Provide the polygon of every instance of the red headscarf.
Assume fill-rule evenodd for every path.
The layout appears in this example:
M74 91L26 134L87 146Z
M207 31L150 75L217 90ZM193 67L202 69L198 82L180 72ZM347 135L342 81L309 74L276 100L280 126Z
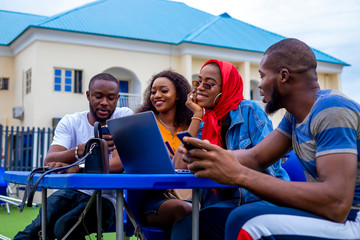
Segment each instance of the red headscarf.
M219 66L221 72L222 80L222 93L219 98L217 105L212 109L206 109L205 114L203 117L204 125L202 132L202 139L208 139L211 143L223 147L223 141L221 138L221 128L224 122L225 116L232 110L237 109L240 102L244 100L243 93L243 84L242 79L235 66L228 62L211 59L204 64L201 69L208 64L214 62Z

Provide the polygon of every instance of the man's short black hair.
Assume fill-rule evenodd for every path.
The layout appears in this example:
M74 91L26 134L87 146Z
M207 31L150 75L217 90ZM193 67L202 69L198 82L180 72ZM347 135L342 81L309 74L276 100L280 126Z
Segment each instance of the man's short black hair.
M107 73L101 73L99 74L98 74L92 77L89 83L88 89L90 90L91 86L95 81L100 80L110 81L114 82L119 86L118 80L112 75Z
M290 72L299 73L305 72L311 69L316 71L317 63L316 58L314 53L310 47L305 43L297 39L293 38L287 38L276 43L269 47L264 54L270 58L274 64L274 70L277 71L283 68L287 68Z

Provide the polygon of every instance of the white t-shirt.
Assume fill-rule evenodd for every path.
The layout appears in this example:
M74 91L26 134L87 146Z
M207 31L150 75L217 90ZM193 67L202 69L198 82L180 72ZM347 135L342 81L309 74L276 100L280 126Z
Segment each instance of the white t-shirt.
M89 109L88 111L80 112L72 114L68 114L63 117L58 124L55 130L55 133L51 145L59 145L65 147L66 149L70 149L80 144L86 143L88 139L94 137L94 128L89 122L87 116ZM117 107L112 115L110 119L117 118L133 114L132 110L126 107L119 108ZM111 201L115 208L116 196L115 191L109 190L102 190L102 196L107 199ZM78 190L86 194L92 195L94 191L92 190Z

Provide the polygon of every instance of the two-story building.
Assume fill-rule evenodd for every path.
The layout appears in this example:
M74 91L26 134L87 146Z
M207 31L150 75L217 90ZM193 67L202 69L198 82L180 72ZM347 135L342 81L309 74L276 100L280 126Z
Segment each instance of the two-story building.
M104 72L112 74L119 80L121 97L119 105L135 109L141 102L144 89L152 75L162 70L170 68L183 74L189 81L198 74L201 66L210 58L228 61L236 66L244 81L244 95L246 99L260 100L257 86L260 80L258 69L262 55L267 48L284 37L233 18L226 13L216 16L188 6L183 3L161 0L99 0L57 15L49 17L0 10L0 125L50 127L66 114L89 109L85 94L90 78L97 73ZM341 72L346 63L313 48L318 62L319 81L321 88L341 89ZM280 112L272 118L275 127L284 112Z

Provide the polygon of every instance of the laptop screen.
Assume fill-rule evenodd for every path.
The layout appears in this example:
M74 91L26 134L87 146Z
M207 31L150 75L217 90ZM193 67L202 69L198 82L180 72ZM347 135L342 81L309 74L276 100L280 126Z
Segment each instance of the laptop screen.
M153 112L149 111L140 113L115 119L106 120L113 139L123 165L125 173L138 174L168 174L175 173L167 150L159 129Z

